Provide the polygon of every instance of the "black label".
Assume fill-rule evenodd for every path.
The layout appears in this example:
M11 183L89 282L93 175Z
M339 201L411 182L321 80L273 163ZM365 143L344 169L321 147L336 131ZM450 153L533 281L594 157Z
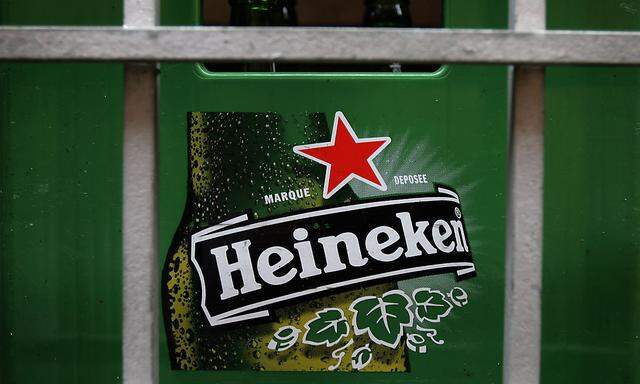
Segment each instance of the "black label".
M364 286L391 280L395 281L414 276L455 272L459 280L476 275L458 196L451 188L438 186L436 193L391 199L377 200L306 211L284 216L259 220L250 220L251 215L244 214L192 235L190 257L199 275L202 290L201 305L209 323L213 326L269 316L269 309L283 306L310 296L324 295L353 286Z

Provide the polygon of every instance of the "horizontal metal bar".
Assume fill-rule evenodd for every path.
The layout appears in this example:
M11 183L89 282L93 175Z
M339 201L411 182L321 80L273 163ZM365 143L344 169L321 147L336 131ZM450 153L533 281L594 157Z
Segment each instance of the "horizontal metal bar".
M402 61L408 63L430 62L443 63L554 64L601 64L634 65L640 64L640 32L560 31L516 32L505 30L419 29L315 28L194 27L111 28L107 27L84 28L48 27L1 27L0 32L0 60L165 61L224 61L343 62L351 61L368 62Z

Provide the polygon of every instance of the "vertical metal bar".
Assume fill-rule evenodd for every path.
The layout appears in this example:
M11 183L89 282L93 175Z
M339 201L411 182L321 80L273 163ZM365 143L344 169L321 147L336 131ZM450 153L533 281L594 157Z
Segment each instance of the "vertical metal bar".
M510 25L511 29L517 32L528 32L544 30L546 29L546 0L510 0Z
M505 332L505 356L504 379L508 384L538 384L540 379L541 308L542 232L543 225L544 105L544 69L540 67L516 67L513 72L511 144L510 153L510 195L508 215L506 291ZM511 28L516 31L545 30L545 0L511 0Z
M124 0L124 20L123 27L150 27L157 26L159 5L157 0Z
M155 137L156 107L156 89L155 64L126 64L125 69L125 118L124 141L124 197L123 212L124 226L123 231L124 253L123 303L123 383L128 384L149 384L157 382L157 373L158 355L157 336L158 302L155 203L156 141ZM157 0L124 0L124 27L151 27L157 24Z

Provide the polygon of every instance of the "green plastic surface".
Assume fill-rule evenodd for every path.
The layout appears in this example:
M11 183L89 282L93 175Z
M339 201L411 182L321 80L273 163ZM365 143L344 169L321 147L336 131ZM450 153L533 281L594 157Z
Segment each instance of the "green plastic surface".
M122 235L121 231L122 181L123 69L122 64L2 63L0 69L0 382L9 384L56 383L113 383L121 381ZM114 1L45 1L9 0L0 2L0 24L117 25L121 23L122 4Z
M544 233L542 343L542 383L640 383L640 77L640 70L636 68L604 67L548 67L546 73L546 91ZM548 26L553 29L581 29L636 30L640 28L640 1L554 1L548 4Z
M406 137L406 150L410 151L419 143L429 142L422 157L434 156L442 173L432 175L434 181L450 182L453 187L470 188L461 193L465 215L475 219L470 241L478 267L478 277L460 283L470 294L470 303L464 314L438 328L447 337L446 344L430 351L427 357L410 355L411 373L368 373L217 371L171 371L164 328L160 328L160 383L244 383L249 382L272 383L325 382L340 383L500 383L502 374L504 275L504 256L507 129L507 69L503 66L450 66L436 74L259 74L255 73L213 74L203 71L200 66L187 63L161 65L159 85L159 261L162 265L184 209L187 186L187 113L193 111L231 111L295 113L320 111L332 116L338 109L347 113L353 126L376 133L384 132L393 137ZM447 4L447 25L454 27L504 27L506 23L506 2L486 1L472 2L452 1ZM198 24L197 8L186 9L181 1L167 0L162 2L162 22L166 25L183 25ZM457 283L452 275L430 277L433 288L443 288Z

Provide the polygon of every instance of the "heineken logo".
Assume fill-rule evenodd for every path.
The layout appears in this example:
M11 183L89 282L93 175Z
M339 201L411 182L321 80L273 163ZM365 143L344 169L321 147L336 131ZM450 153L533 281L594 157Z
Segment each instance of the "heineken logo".
M363 202L306 211L254 221L251 214L243 214L192 235L190 257L198 273L201 289L201 307L210 325L214 326L270 316L271 309L345 289L413 276L454 272L460 280L476 275L462 214L459 197L453 189L436 185L436 193Z
M327 199L355 178L379 190L386 191L387 187L377 168L372 161L391 141L390 137L367 138L358 138L343 113L338 111L334 118L331 141L324 143L308 144L293 147L293 152L325 165L326 169L323 193L323 197Z

